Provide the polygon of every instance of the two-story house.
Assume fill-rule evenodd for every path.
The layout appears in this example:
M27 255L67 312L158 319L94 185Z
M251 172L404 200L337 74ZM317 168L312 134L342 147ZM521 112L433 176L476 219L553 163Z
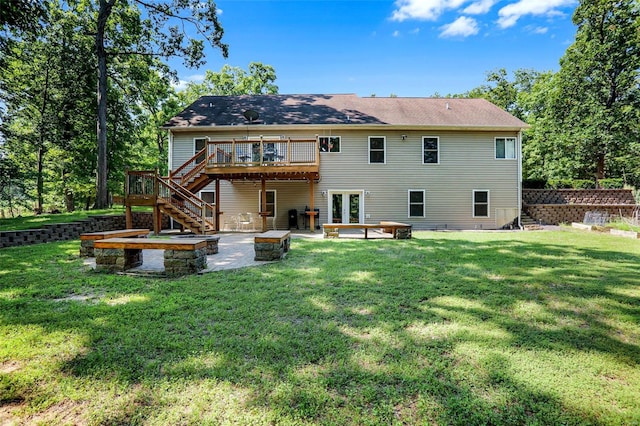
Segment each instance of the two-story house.
M295 224L324 223L376 223L380 221L397 221L411 224L414 229L497 229L518 220L521 206L521 133L525 123L483 99L384 98L349 95L245 95L241 96L207 96L200 98L163 126L169 133L169 166L172 182L185 187L209 204L210 225L217 229L241 229L247 227L285 229Z

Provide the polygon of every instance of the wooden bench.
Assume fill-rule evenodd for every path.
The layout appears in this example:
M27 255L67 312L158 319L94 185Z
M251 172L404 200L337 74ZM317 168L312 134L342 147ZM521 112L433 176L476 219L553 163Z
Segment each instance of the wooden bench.
M260 234L254 237L255 261L268 261L277 260L283 258L289 250L290 246L290 231L284 231L272 230Z
M207 258L206 251L207 241L203 239L143 239L121 238L102 239L95 242L96 270L110 272L123 271L143 265L142 249L159 249L164 250L164 260L165 274L175 276L196 273L206 268L207 264Z
M345 223L341 223L323 224L324 238L339 238L339 229L363 229L365 239L368 239L368 229L380 229L384 232L392 234L395 239L411 239L411 225L397 222L384 221L377 224Z
M80 235L81 244L80 247L80 256L85 257L94 257L94 245L95 241L110 238L146 238L151 231L148 229L125 229L123 230L117 230L88 233L84 233Z

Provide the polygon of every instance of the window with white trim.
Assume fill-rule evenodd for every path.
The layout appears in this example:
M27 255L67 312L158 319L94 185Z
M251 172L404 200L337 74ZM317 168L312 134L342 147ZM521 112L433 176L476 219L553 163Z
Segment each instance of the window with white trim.
M516 159L516 138L511 137L507 138L495 138L495 159Z
M200 191L200 195L199 197L205 202L210 205L215 205L215 191ZM207 208L206 215L206 217L213 217L214 213L211 209Z
M205 138L198 138L194 139L194 155L196 154L206 147L207 143L207 139ZM206 154L199 156L195 159L196 164L200 163L205 160Z
M370 136L368 145L369 153L369 164L382 164L386 163L386 137L382 136Z
M270 213L266 217L276 217L276 190L266 190L266 209L265 211ZM259 192L259 198L258 211L262 211L262 189Z
M423 164L439 164L439 138L431 136L423 136L422 140L423 160Z
M478 218L482 217L487 218L489 217L489 190L473 190L473 217Z
M425 209L426 205L425 192L424 190L408 190L408 217L425 217Z
M320 152L338 153L340 152L341 138L340 136L330 136L328 137L324 136L319 138L319 146Z

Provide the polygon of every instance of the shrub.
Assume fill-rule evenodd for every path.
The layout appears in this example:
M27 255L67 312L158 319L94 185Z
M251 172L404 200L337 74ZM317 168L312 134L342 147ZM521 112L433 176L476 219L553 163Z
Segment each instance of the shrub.
M608 189L622 189L624 186L624 180L621 178L611 178L607 179L602 179L598 180L598 183L601 188Z
M573 179L572 184L574 189L593 189L595 188L595 184L594 182L590 180L580 179Z
M550 189L569 189L573 188L572 180L570 179L552 179L547 182Z
M530 189L544 189L547 185L547 181L543 179L523 179L522 184L523 188Z

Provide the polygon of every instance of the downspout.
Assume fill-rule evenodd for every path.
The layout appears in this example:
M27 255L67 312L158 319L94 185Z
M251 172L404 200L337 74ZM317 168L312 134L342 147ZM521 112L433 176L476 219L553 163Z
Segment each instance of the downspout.
M518 187L517 191L518 195L518 227L522 230L522 223L521 219L522 213L522 129L518 133Z
M170 176L172 171L173 165L173 134L169 128L168 133L168 168L169 174Z

